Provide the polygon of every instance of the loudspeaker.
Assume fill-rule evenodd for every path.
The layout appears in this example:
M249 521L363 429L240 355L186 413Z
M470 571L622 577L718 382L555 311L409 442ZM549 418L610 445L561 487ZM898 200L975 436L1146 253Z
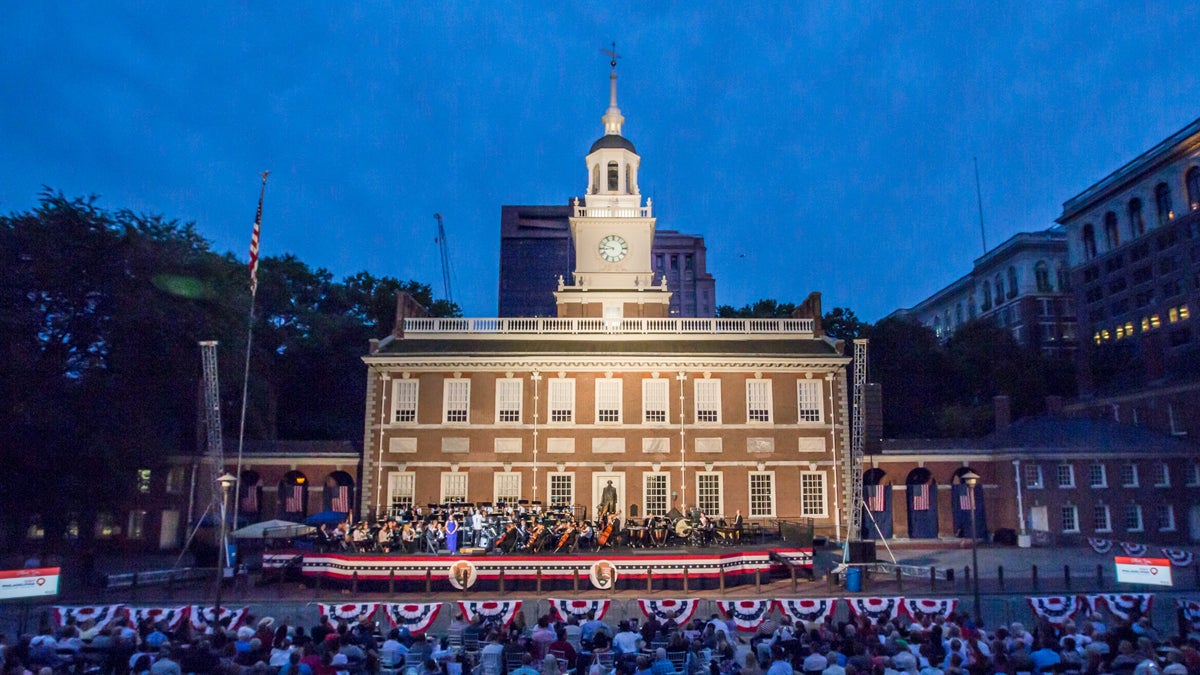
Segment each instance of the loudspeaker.
M849 542L849 563L876 563L875 541L861 541Z
M480 547L464 547L459 549L459 553L462 555L472 557L487 556L487 549Z

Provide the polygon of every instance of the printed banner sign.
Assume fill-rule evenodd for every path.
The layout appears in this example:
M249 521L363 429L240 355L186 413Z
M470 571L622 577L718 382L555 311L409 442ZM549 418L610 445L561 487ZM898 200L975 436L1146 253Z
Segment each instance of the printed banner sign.
M1114 558L1116 569L1116 580L1120 583L1133 583L1166 586L1172 586L1171 560L1163 558L1144 558L1118 556Z
M50 568L35 568L12 570L0 570L0 600L5 599L51 596L58 594L60 570L57 566Z

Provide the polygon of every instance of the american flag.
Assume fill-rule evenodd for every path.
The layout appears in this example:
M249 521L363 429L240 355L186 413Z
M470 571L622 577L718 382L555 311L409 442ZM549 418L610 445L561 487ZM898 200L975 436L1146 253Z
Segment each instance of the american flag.
M240 510L249 513L256 513L258 510L258 493L259 487L256 485L247 485L245 488L245 493L241 501Z
M864 490L867 508L873 512L884 512L886 509L884 486L880 485L865 485Z
M930 510L931 502L930 497L931 493L930 486L926 484L913 484L908 487L912 492L912 509L915 511L923 511Z
M284 511L290 513L301 513L303 510L303 487L299 485L290 486L290 491L285 492L285 502Z
M974 510L974 498L973 491L968 487L959 495L959 510L972 511Z
M350 512L349 501L349 491L348 486L337 486L333 491L333 495L330 502L332 511L343 512Z
M257 285L257 272L259 256L260 233L262 216L262 210L265 193L265 187L269 171L265 171L261 174L262 180L262 186L260 192L260 198L258 202L250 246L249 253L250 286L251 294L255 296Z

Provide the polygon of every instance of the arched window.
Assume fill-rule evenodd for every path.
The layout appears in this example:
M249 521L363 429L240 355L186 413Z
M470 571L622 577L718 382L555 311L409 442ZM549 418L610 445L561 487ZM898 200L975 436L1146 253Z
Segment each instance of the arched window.
M591 192L594 194L598 193L599 189L600 174L599 171L599 164L593 165L592 178L592 188Z
M997 307L1004 301L1004 283L1001 276L997 275L994 280L995 300Z
M1052 292L1050 282L1048 265L1043 261L1038 261L1035 265L1035 279L1038 292L1043 293Z
M1171 203L1170 190L1166 182L1157 184L1155 191L1155 198L1157 217L1159 226L1163 226L1169 223L1173 216Z
M1141 200L1137 198L1132 198L1128 205L1128 212L1130 224L1131 237L1135 238L1145 233L1145 223L1142 208L1142 204Z
M1086 223L1082 229L1081 236L1085 259L1091 259L1097 256L1094 228L1091 223Z
M617 162L613 161L608 164L608 192L616 192L619 188L619 166Z
M1120 243L1120 239L1118 229L1117 218L1114 212L1110 211L1105 214L1104 221L1104 229L1106 246L1106 250L1110 251L1118 247Z
M1018 281L1016 268L1014 266L1010 266L1007 271L1008 283L1008 293L1007 295L1008 299L1012 299L1017 296L1018 288Z
M633 183L631 175L631 165L626 164L625 181L627 194L633 194Z
M992 303L992 296L991 287L989 283L985 281L982 285L983 296L981 309L986 312L991 309Z
M1186 173L1185 180L1189 204L1192 211L1200 210L1200 167L1193 166Z

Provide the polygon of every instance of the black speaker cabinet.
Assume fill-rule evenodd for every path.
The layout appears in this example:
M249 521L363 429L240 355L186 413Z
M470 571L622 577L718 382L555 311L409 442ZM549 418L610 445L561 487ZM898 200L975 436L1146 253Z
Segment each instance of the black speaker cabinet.
M872 563L876 562L875 541L864 540L860 541L849 542L849 563Z

